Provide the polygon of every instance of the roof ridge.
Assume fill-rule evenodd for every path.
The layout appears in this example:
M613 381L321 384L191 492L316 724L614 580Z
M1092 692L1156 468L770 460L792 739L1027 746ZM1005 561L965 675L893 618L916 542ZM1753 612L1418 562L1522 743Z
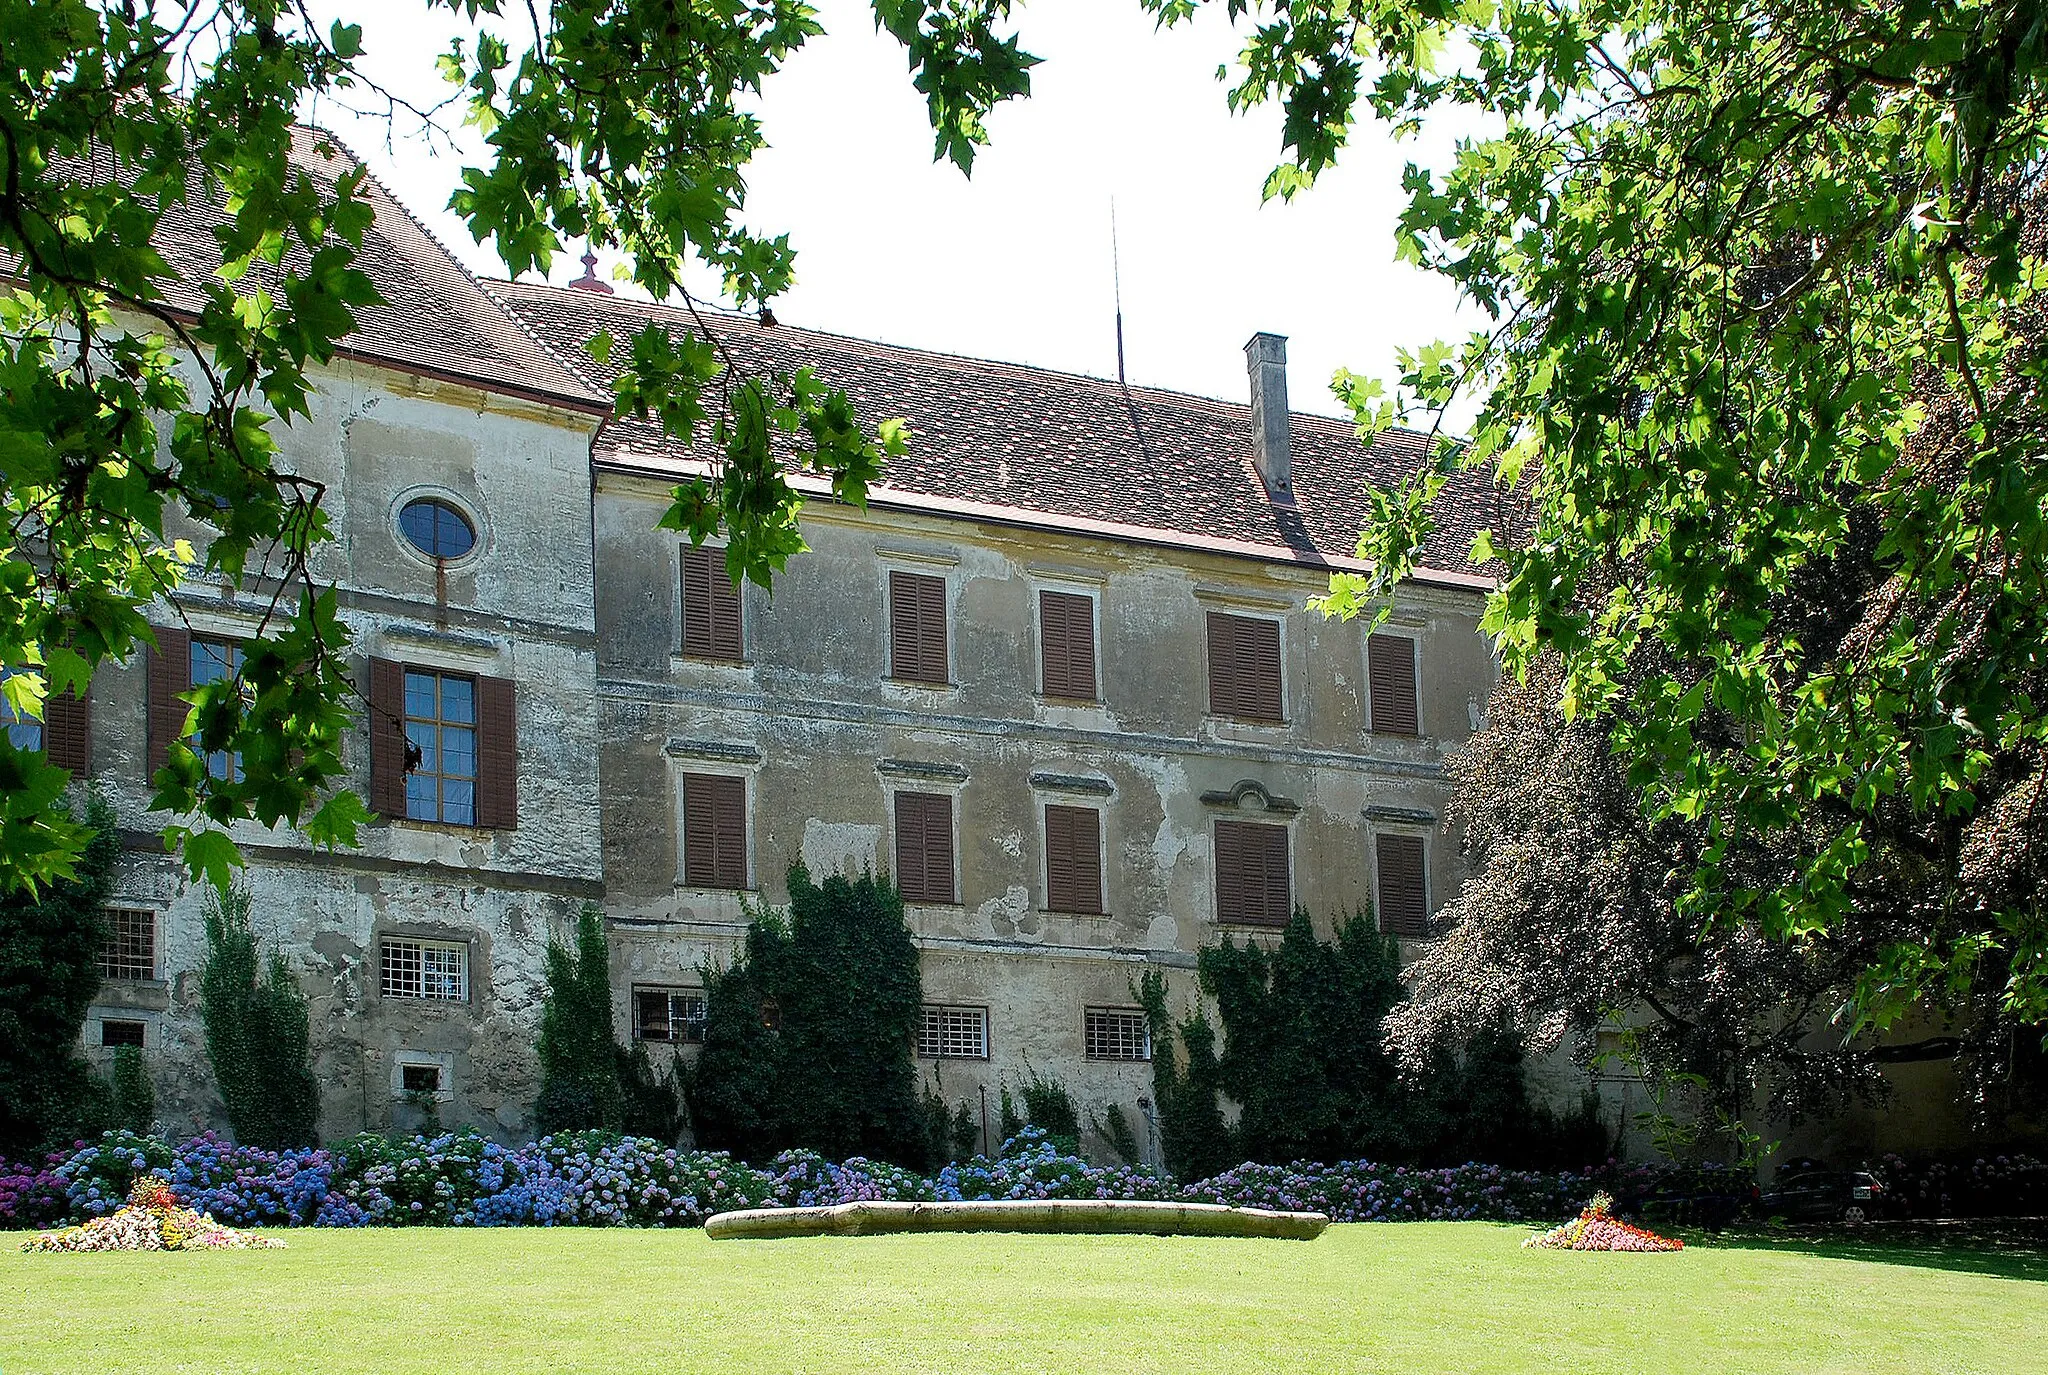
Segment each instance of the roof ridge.
M984 369L1007 369L1021 374L1089 383L1112 393L1155 398L1168 403L1191 403L1242 415L1250 413L1250 401L1233 401L1165 387L1127 384L1094 375L1045 366L900 344L803 325L779 322L771 328L857 346L909 360L929 360ZM566 285L501 278L479 279L487 290L512 290L538 296L556 296L574 291L574 299L591 296L592 303L608 307L629 307L640 313L687 321L703 315L757 330L767 328L751 315L714 306L685 307L633 297L613 295L600 298ZM1290 416L1320 423L1356 435L1356 424L1344 418L1290 409ZM1394 427L1395 432L1426 437L1405 427Z

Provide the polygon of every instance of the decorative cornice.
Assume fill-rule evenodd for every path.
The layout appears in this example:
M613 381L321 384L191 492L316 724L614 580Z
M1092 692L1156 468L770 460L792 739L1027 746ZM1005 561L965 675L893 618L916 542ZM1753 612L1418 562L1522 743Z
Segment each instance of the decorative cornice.
M969 776L966 767L956 764L939 762L886 758L877 761L877 771L884 775L939 781L964 782Z
M1366 807L1363 814L1366 821L1423 826L1433 826L1437 824L1437 814L1425 809L1375 805Z
M1042 771L1031 774L1030 783L1035 789L1102 796L1111 796L1116 791L1113 782L1108 779L1096 776L1063 774Z
M670 757L698 759L730 763L759 764L763 756L757 747L749 743L694 740L672 737L665 742L664 750Z
M1240 781L1230 789L1204 792L1199 799L1207 806L1222 809L1242 809L1245 799L1254 796L1258 798L1261 810L1273 815L1292 816L1300 811L1300 805L1291 799L1272 795L1259 781L1246 779Z

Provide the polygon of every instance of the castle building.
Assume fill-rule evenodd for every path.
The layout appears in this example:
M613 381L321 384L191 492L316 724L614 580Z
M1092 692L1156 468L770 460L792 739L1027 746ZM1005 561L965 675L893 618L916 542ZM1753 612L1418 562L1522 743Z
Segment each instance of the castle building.
M1247 400L1221 401L634 302L587 281L571 288L475 280L374 182L375 219L360 259L385 298L318 378L311 417L278 429L285 465L325 483L333 531L314 572L336 588L367 707L346 751L351 781L379 816L356 850L317 851L294 833L239 828L258 937L282 950L309 996L323 1136L399 1124L429 1096L441 1120L512 1138L530 1130L544 949L591 903L609 931L619 1035L686 1046L702 1031L701 967L730 958L751 904L782 900L788 871L891 873L903 891L926 986L919 1069L950 1103L1036 1070L1062 1078L1084 1108L1133 1107L1149 1090L1149 1041L1131 989L1151 969L1192 1000L1196 951L1224 938L1261 939L1301 905L1319 922L1367 909L1393 934L1417 937L1460 879L1440 759L1478 726L1497 668L1477 624L1491 579L1465 557L1476 530L1514 522L1508 498L1469 474L1446 487L1427 559L1374 633L1303 608L1351 558L1370 484L1390 488L1427 459L1422 439L1399 431L1363 444L1347 423L1289 409L1284 339L1259 333L1247 345ZM128 846L88 1046L143 1045L173 1131L218 1119L196 1004L204 903L157 841L147 776L183 725L185 687L234 670L239 642L259 633L265 599L197 575L156 610L157 649L97 674L88 703L49 722L50 749L83 763L116 807ZM731 587L722 553L657 528L673 486L712 458L611 413L609 378L583 345L599 329L623 336L649 325L714 332L743 368L813 371L850 394L866 421L907 416L916 438L858 509L816 494L801 519L807 543L768 590ZM159 246L188 277L210 272L211 237L195 224Z

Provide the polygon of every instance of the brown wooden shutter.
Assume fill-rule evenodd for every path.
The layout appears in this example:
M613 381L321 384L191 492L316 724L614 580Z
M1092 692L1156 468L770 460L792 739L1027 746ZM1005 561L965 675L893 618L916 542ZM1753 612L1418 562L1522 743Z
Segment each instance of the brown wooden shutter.
M1045 696L1090 701L1097 699L1093 599L1085 595L1047 591L1040 592L1042 666L1042 690Z
M403 818L406 814L406 774L404 672L401 663L373 656L369 661L368 706L371 775L369 804L373 812L388 817Z
M1244 822L1218 821L1215 825L1217 908L1219 922L1254 925L1284 925L1291 914L1291 881L1287 831L1284 826Z
M1416 642L1407 636L1374 634L1368 638L1368 657L1370 708L1370 730L1375 733L1414 735L1420 733L1416 687Z
M494 829L516 829L518 825L517 781L518 777L518 740L515 684L511 679L477 676L477 745L478 749L475 816L478 827Z
M1429 930L1426 888L1424 842L1420 837L1382 834L1376 839L1380 926L1383 931L1402 936L1425 937Z
M739 590L733 584L721 551L704 545L684 548L682 564L682 597L684 626L683 651L688 656L739 662L743 657L742 602Z
M1210 612L1207 617L1211 712L1218 715L1277 722L1283 720L1283 692L1279 622L1271 619Z
M1237 618L1222 613L1208 612L1207 619L1210 713L1218 715L1235 715L1237 706L1237 659L1234 623Z
M48 696L44 702L43 737L46 760L53 766L67 770L76 778L89 774L91 766L90 730L90 694L79 698L71 688Z
M1054 911L1099 914L1104 910L1100 845L1100 812L1093 808L1049 805L1045 806L1045 820L1048 908Z
M952 798L948 795L899 792L894 797L897 883L905 901L947 903L957 902L954 869Z
M684 776L684 881L692 887L739 889L747 887L746 836L746 783L744 778L689 774Z
M947 655L946 586L944 577L890 571L891 677L944 685L948 682Z
M170 743L183 737L190 706L178 697L190 688L191 658L190 633L181 627L154 627L155 645L147 655L147 766L151 777L166 764Z

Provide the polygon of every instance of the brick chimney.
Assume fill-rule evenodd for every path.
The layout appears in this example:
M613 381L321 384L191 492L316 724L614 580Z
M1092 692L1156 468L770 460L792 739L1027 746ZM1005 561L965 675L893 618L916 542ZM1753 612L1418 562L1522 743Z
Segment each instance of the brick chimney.
M1286 373L1286 337L1263 332L1254 334L1245 346L1249 378L1255 465L1270 498L1275 504L1290 505L1294 503L1291 481L1291 432Z

